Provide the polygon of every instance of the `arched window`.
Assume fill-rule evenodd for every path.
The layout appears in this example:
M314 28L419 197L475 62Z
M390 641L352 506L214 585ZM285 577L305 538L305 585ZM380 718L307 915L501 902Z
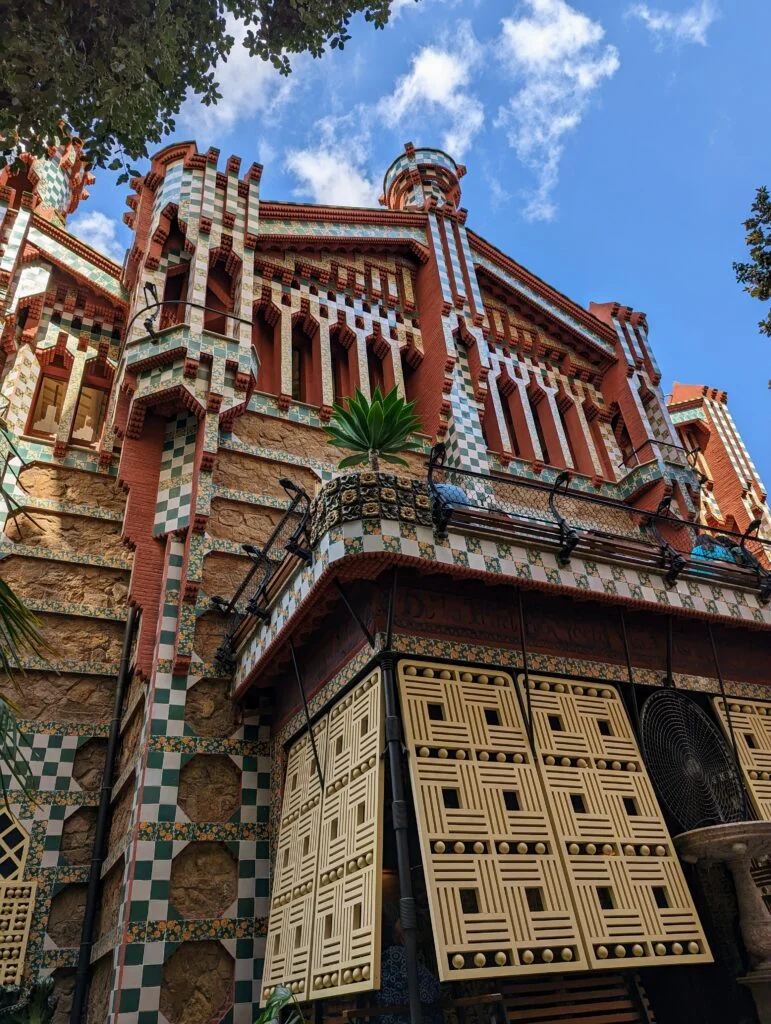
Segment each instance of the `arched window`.
M374 348L371 344L367 349L367 362L368 376L371 394L373 394L378 387L384 396L391 388L387 388L383 362L375 352Z
M62 415L72 361L72 357L65 357L64 353L56 353L47 362L40 375L38 382L36 395L27 424L27 434L51 439L56 435Z
M319 404L320 382L314 374L314 339L308 336L300 323L295 323L292 328L291 361L291 396L296 401L312 404Z
M93 359L86 367L72 425L70 441L74 444L92 447L99 441L106 415L113 373L106 363L97 364Z
M225 314L233 312L232 285L232 279L222 263L218 262L210 268L207 283L205 305L208 309L204 313L204 329L223 335L227 334L229 319Z
M185 262L169 269L165 280L163 298L164 305L162 306L159 324L160 330L181 323L185 323L188 308L183 304L187 297L189 262Z
M350 349L346 348L336 336L330 339L330 353L333 393L333 400L339 403L343 398L352 397L353 391L349 361Z
M518 440L511 409L510 400L499 388L499 397L503 415L504 422L508 432L513 455L518 458L521 457L521 453Z
M264 309L260 308L256 312L253 318L252 333L252 343L258 355L259 365L257 389L264 392L275 394L279 392L279 359L277 351L276 336L276 324L270 322Z
M542 398L540 402L536 403L529 391L528 393L528 401L542 454L542 459L544 463L549 464L552 462L548 448L541 418L539 411L539 406L543 407L546 398Z
M621 452L624 464L627 468L631 468L633 460L634 447L622 416L620 409L617 408L612 417L611 422L611 428L618 446Z

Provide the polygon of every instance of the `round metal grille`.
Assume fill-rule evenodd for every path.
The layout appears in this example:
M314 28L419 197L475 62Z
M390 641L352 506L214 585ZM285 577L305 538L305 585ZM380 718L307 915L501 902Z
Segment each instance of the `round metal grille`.
M662 802L684 832L714 824L743 820L746 816L742 784L733 757L717 728L697 704L684 693L671 689L663 689L651 695L644 704L641 715L641 738L646 765Z

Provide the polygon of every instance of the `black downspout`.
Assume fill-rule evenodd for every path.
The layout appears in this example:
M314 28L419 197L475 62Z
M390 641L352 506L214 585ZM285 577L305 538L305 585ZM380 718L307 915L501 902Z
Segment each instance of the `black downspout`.
M397 582L397 570L395 566L389 598L387 628L385 648L380 657L383 682L386 722L386 739L391 780L392 814L397 856L397 867L400 889L400 918L404 939L410 1019L411 1024L422 1024L422 1008L420 998L417 953L417 916L412 884L408 836L408 814L404 791L402 768L404 752L401 723L397 702L392 644Z
M392 813L396 844L397 866L400 888L400 918L404 939L411 1024L422 1024L422 1009L420 1000L417 956L417 917L411 877L408 837L408 817L402 777L402 747L401 722L397 711L393 656L389 653L382 654L380 661L383 678L386 719L386 735L391 779Z
M97 913L99 905L101 873L106 851L110 807L124 698L127 685L132 644L137 618L137 608L130 606L124 632L120 664L115 693L112 718L107 748L90 870L86 903L70 1018L70 1024L81 1024L85 1009L90 977L90 964Z

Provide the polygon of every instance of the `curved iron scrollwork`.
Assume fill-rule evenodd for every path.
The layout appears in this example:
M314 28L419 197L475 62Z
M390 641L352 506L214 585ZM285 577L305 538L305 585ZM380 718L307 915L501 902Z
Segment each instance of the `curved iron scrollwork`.
M305 490L287 478L281 478L279 482L290 499L283 516L261 549L247 542L241 547L252 559L252 566L230 600L217 596L210 598L215 607L230 618L227 632L215 655L215 661L229 672L235 667L234 652L234 640L245 619L253 617L266 621L269 617L267 594L268 585L287 557L296 558L307 563L311 560L309 522L311 500Z
M647 517L644 527L656 540L660 548L663 566L666 570L665 581L668 586L674 586L679 575L688 564L688 559L663 537L659 528L659 520L670 518L672 495L670 494L661 500L655 512Z
M559 493L567 493L572 476L570 472L566 470L558 475L553 484L548 501L549 507L559 528L560 549L557 554L558 564L563 567L569 564L571 554L580 541L580 534L567 521L556 506L556 499Z
M444 467L447 452L446 445L441 442L433 446L430 453L428 468L428 482L432 500L432 516L435 526L436 533L439 538L447 537L447 530L452 514L453 504L445 495L442 490L442 485L437 483L434 477L436 470Z

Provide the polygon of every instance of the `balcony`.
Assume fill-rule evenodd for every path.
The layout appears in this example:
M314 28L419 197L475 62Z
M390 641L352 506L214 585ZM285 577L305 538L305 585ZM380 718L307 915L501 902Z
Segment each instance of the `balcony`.
M607 601L637 602L669 611L714 616L754 625L771 625L771 545L755 537L756 526L741 536L677 518L665 501L652 510L571 488L570 474L563 473L551 484L505 476L486 476L446 466L444 449L438 445L431 454L426 479L368 472L342 474L322 486L313 500L289 481L282 482L291 496L287 514L262 550L243 545L255 562L232 599L214 602L230 617L219 660L228 673L235 669L235 691L247 685L265 656L291 629L295 616L316 591L340 575L375 577L389 562L398 561L431 572L450 572L568 592Z
M737 534L678 518L670 509L670 498L664 499L654 511L571 488L571 473L562 472L551 485L512 477L493 477L447 466L445 446L437 445L432 451L427 475L437 536L446 537L450 529L503 540L523 541L555 552L559 566L567 566L573 556L620 563L645 570L662 570L667 587L672 587L680 576L723 586L755 589L762 604L771 601L771 544L758 538L759 519L743 534Z

